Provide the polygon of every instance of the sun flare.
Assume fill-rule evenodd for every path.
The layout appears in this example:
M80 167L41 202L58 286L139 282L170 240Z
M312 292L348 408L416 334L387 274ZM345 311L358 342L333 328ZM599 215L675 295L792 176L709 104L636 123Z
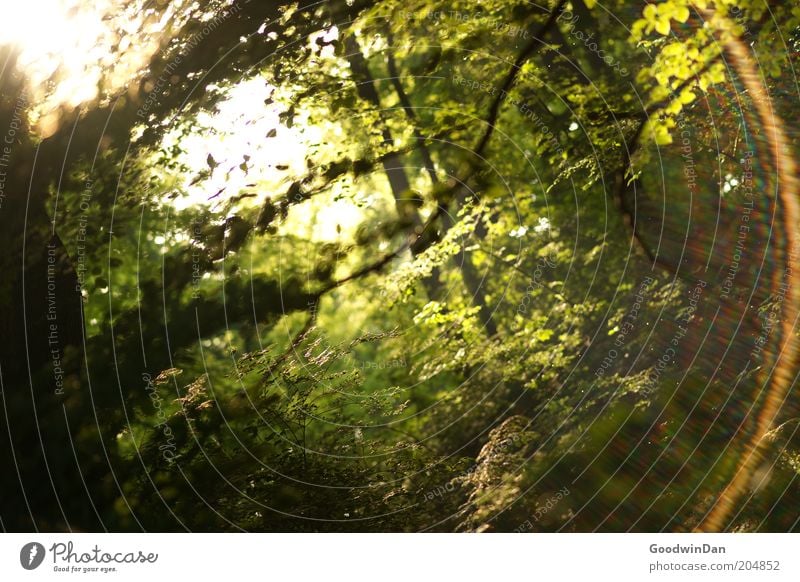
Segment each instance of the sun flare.
M0 28L0 43L13 46L19 51L18 65L33 86L58 82L59 101L75 106L94 97L97 91L96 84L85 77L86 72L96 80L105 64L104 52L108 52L104 41L109 40L109 31L103 17L107 10L113 9L112 1L101 1L88 4L70 0L36 0L32 2L17 2L13 0L0 0L0 5L5 16L4 26Z
M16 66L28 83L30 101L35 104L30 113L32 121L44 135L53 130L58 123L57 109L61 108L72 109L97 98L100 90L109 93L119 89L137 73L158 47L158 38L165 30L181 1L165 8L148 8L145 0L133 3L116 0L96 0L90 3L78 0L35 0L28 2L0 0L4 21L0 31L0 46L10 47L17 53Z

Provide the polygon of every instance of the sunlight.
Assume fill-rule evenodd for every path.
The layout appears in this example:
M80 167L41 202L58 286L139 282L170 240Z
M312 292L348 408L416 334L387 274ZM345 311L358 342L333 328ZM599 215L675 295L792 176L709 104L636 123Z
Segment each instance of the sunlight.
M94 2L89 5L73 0L38 0L31 2L19 2L15 0L0 0L0 9L5 16L4 26L0 28L0 43L13 45L20 50L19 65L33 85L49 82L60 68L62 77L71 79L58 89L61 99L68 104L74 106L94 97L96 93L96 84L81 76L87 69L98 68L102 64L104 48L101 42L109 33L107 26L103 21L103 15L114 7L110 0Z
M77 48L85 48L100 36L104 27L101 19L104 9L108 7L109 2L96 2L89 6L73 0L35 0L31 2L19 2L15 0L1 0L0 4L6 25L0 29L0 42L17 45L22 51L24 62L31 63L43 57L49 58L54 66L57 61L67 62L77 59Z
M179 127L165 136L163 147L167 149L179 144L181 152L177 160L190 170L183 183L184 195L174 201L175 208L181 209L197 204L213 204L230 196L241 193L255 193L278 186L286 175L303 172L306 149L302 141L314 137L319 139L318 128L305 128L305 136L300 129L287 127L280 122L278 107L264 104L274 90L262 79L253 79L240 83L227 91L227 96L213 113L201 112L192 122L192 130L185 135Z
M36 0L25 2L14 0L0 0L0 10L5 20L0 30L0 44L15 47L18 53L17 65L28 81L31 120L45 136L53 132L58 124L58 107L71 109L98 97L99 87L114 90L123 86L158 48L156 37L165 30L166 24L183 2L178 2L164 9L146 8L144 0L133 4L119 0L96 0L90 3L74 0Z
M280 120L280 113L284 108L271 100L275 89L261 77L244 81L225 91L226 97L213 112L201 112L191 122L191 131L179 127L168 133L161 145L166 151L179 146L178 162L189 170L179 183L180 194L169 202L178 211L197 205L216 206L242 196L239 206L262 204L265 196L275 198L285 192L293 176L302 175L306 170L307 158L323 144L330 143L330 138L341 134L340 128L329 122L310 121L308 112L298 111L290 128ZM305 230L312 240L337 240L354 231L363 219L362 206L352 201L347 193L334 186L324 202L313 200L302 205L302 216L293 215L291 228ZM338 154L334 147L329 149L328 155Z

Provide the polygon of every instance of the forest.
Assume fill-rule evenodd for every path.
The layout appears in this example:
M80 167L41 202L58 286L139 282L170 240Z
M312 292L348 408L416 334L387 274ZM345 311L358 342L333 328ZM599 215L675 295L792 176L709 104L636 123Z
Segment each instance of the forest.
M0 532L783 532L800 530L800 402L797 391L800 224L798 49L800 45L800 4L787 0L47 0L8 3L0 36Z

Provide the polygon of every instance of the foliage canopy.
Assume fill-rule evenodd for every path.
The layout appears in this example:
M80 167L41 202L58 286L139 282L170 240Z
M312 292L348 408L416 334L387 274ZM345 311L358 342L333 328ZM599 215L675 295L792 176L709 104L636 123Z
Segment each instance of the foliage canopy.
M746 453L775 374L796 375L797 365L778 354L797 337L785 329L796 225L787 225L782 156L795 157L799 8L795 3L748 0L589 1L459 0L142 2L111 4L109 59L80 103L59 101L59 87L77 74L61 65L34 89L18 46L3 49L1 131L17 127L2 184L2 365L4 415L0 515L5 529L329 531L683 531L699 527ZM759 447L759 462L725 529L782 531L798 529L797 397L789 393ZM748 58L755 62L773 119L760 115L765 101L748 86ZM750 57L731 52L740 37L747 41ZM777 149L775 125L788 137Z

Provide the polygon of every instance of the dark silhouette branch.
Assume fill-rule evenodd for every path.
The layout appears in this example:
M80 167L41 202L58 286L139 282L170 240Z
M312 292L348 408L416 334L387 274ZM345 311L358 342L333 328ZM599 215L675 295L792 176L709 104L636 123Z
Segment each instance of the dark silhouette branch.
M517 57L512 67L507 73L500 88L500 92L491 104L486 120L486 129L474 149L475 155L480 158L493 135L502 104L515 83L522 66L544 45L543 39L556 22L564 8L567 0L560 0L540 29L525 46Z
M359 269L341 279L330 283L315 295L319 297L349 282L356 280L373 273L377 273L403 253L411 250L415 243L421 239L432 224L440 218L441 210L437 210L429 218L419 231L410 235L407 239L405 243L392 252L385 255L377 261Z
M415 112L412 104L403 86L397 66L393 51L393 37L391 31L387 30L388 47L387 52L387 66L391 81L402 107L412 126L415 140L419 145L418 150L423 161L424 166L434 186L439 182L431 155L419 128L419 121Z

